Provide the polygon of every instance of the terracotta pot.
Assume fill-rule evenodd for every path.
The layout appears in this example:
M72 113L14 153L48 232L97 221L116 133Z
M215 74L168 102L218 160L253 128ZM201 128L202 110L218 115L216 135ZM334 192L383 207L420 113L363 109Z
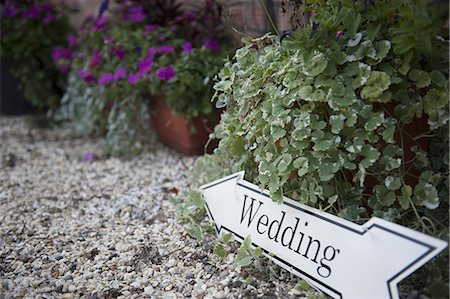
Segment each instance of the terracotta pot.
M158 135L159 141L165 145L178 151L186 155L200 155L206 152L211 153L214 148L218 146L218 140L211 140L208 145L209 133L212 133L220 118L218 113L216 119L212 121L202 117L197 117L188 122L187 118L183 115L176 115L171 108L166 105L166 100L164 96L151 97L151 108L152 114L151 119L152 127Z

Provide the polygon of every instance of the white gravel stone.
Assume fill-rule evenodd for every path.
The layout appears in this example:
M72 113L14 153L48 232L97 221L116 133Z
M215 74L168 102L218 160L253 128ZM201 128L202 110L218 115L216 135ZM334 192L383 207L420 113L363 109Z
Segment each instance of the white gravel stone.
M189 189L192 167L196 157L185 157L160 145L155 145L147 152L132 158L108 158L101 150L104 139L79 139L70 137L70 132L62 130L43 130L30 127L24 117L8 117L0 116L0 298L208 298L227 298L266 297L269 292L277 297L286 298L298 280L286 278L282 281L274 276L268 277L264 271L255 275L264 276L257 279L235 267L232 253L223 261L212 254L213 236L207 236L205 242L199 243L187 235L183 227L176 222L174 207L169 201L175 190L180 194ZM84 163L81 158L89 151L95 152L96 159ZM252 284L252 288L247 288L247 284Z

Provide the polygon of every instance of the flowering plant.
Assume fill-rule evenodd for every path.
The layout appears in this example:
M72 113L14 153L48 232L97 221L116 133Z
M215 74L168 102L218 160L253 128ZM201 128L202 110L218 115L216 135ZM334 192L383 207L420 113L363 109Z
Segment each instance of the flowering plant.
M65 74L68 70L68 64L58 66L58 71L53 65L52 58L63 57L67 60L71 57L70 51L52 53L53 48L67 45L66 36L71 30L66 13L71 10L66 6L56 5L47 0L35 1L2 0L0 4L1 12L1 31L0 54L1 58L12 60L13 66L13 74L19 78L25 99L40 109L55 107L58 102L65 84Z
M84 123L79 129L85 133L106 133L107 140L114 140L109 147L114 153L124 153L131 148L140 149L142 132L147 131L149 95L165 94L169 105L177 113L182 113L190 117L213 114L213 106L211 102L212 77L222 65L223 53L217 40L195 29L201 21L195 22L194 16L201 15L201 10L185 12L177 11L178 5L167 11L171 14L177 12L175 18L167 19L149 13L143 3L130 1L118 3L118 9L112 12L115 17L110 19L105 13L109 2L104 0L97 18L88 19L81 28L79 49L74 56L72 65L71 84L79 88L70 88L63 100L64 106L61 115L65 118L77 120L77 124ZM85 123L78 120L85 115L91 115ZM128 119L119 126L114 119L119 120ZM79 102L81 98L89 99L88 104ZM80 110L78 114L72 114L76 105ZM194 27L189 30L181 30L181 26L185 28ZM92 109L88 114L85 109ZM120 23L112 21L119 19Z

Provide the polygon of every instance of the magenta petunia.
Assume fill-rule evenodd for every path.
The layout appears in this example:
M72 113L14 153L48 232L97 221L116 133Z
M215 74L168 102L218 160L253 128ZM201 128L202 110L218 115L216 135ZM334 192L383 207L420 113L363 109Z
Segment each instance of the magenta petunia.
M147 35L156 30L161 26L158 24L149 24L145 26L144 36L145 35Z
M27 9L22 12L22 17L25 18L34 19L38 19L40 16L41 11L40 10L39 6L35 5L32 5Z
M153 64L153 60L149 58L147 58L138 62L139 72L141 72L143 74L147 72L152 66Z
M142 77L142 73L139 72L135 74L129 74L128 77L128 81L131 85L135 85L140 79Z
M189 54L191 53L193 48L192 47L192 43L190 42L185 42L182 46L182 51L185 53Z
M169 81L171 79L176 75L174 70L173 67L169 66L164 66L166 67L162 67L157 70L157 74L158 78L165 81Z
M216 40L212 40L214 39L211 39L204 41L203 46L208 49L213 50L211 51L216 52L220 51L220 47Z
M67 38L67 42L69 47L73 47L77 45L78 43L78 38L77 36L73 34L69 34Z
M87 84L90 84L94 82L95 81L95 77L91 74L90 73L85 71L86 70L79 70L78 72L78 76L84 80Z
M153 61L156 53L158 52L158 49L154 47L151 47L148 52L148 56L147 56L149 59Z
M123 46L119 46L119 47L114 48L113 52L116 57L120 60L121 60L125 57L126 53L126 51L124 47Z
M104 85L108 84L112 81L113 77L114 76L110 73L106 73L102 75L98 80L98 84L100 85Z
M95 66L100 65L102 62L102 57L98 51L96 50L93 51L93 56L89 64L89 68L91 68Z
M130 8L129 12L126 17L126 19L132 22L140 22L144 20L146 16L145 15L143 11L142 7L138 6L136 7L134 7Z
M44 23L42 24L49 24L56 20L56 16L50 13L46 15L42 22Z
M102 16L96 19L93 28L92 26L92 30L93 32L102 31L106 29L107 29L108 21L108 19L107 18Z
M2 11L4 16L7 17L14 17L18 12L17 4L15 3L11 4L13 5L9 4L5 4Z
M170 45L163 45L159 47L158 50L159 53L174 53L174 47Z
M60 60L64 59L65 60L71 60L73 55L72 51L69 49L64 48L60 47L56 47L52 49L52 51L51 55L54 62L56 63Z
M61 73L65 74L69 72L70 68L70 65L59 65L58 67L57 65L57 70Z
M118 81L122 79L126 76L126 73L127 71L125 67L123 67L118 69L114 72L113 77L113 79L116 81Z

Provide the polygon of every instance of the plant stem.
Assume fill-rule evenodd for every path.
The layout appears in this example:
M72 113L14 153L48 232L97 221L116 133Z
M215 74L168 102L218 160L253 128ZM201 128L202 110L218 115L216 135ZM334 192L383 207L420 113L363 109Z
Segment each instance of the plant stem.
M262 6L267 17L271 25L275 32L278 36L280 35L270 15L265 4L265 0L260 0L261 6Z

